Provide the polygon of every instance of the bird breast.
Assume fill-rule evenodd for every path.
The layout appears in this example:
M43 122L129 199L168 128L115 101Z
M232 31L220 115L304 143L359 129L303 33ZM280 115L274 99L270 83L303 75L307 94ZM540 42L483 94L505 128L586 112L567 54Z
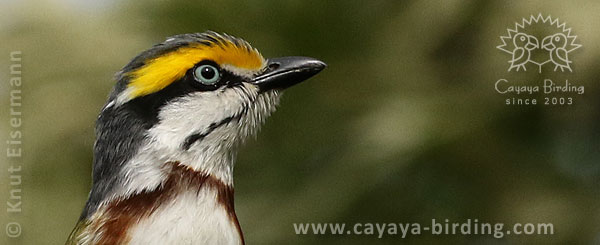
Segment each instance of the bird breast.
M129 232L130 244L242 244L242 238L237 224L237 220L232 219L228 211L218 200L218 191L211 188L203 188L199 193L192 191L187 191L178 195L177 197L167 204L163 205L147 218L142 220L131 228Z

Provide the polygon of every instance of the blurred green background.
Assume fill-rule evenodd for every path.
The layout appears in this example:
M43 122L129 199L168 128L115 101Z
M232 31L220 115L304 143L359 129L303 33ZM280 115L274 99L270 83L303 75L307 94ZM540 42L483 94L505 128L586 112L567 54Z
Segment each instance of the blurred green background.
M383 244L403 242L419 244L442 243L540 243L585 244L600 243L600 187L600 57L600 1L404 1L386 0L360 1L267 0L247 1L95 1L57 0L35 1L3 0L0 4L0 101L2 121L0 135L9 140L9 52L23 51L23 157L19 162L3 157L0 191L2 202L9 197L8 165L22 165L22 213L0 212L3 227L9 221L20 221L24 232L14 240L2 234L0 244L63 244L79 216L90 188L94 122L113 84L112 76L136 54L171 35L211 29L247 39L267 57L298 55L316 57L328 63L329 67L313 79L286 92L279 110L270 118L255 141L248 142L239 155L235 172L237 213L248 244ZM572 53L574 73L507 72L509 55L496 49L507 29L522 18L543 13L567 22L583 47ZM459 222L477 218L480 222L525 223L554 223L555 235L512 235L503 237L450 235L388 236L294 235L293 222L393 222L430 224L432 219ZM573 96L576 102L569 106L504 106L505 95L498 94L493 87L498 78L535 83L547 78L584 85L586 94Z

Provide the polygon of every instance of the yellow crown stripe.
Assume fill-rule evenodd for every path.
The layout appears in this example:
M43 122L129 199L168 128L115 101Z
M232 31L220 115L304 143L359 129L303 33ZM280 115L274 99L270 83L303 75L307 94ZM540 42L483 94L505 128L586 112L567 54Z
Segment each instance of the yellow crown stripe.
M210 46L198 45L180 48L174 51L147 61L145 65L138 69L129 73L131 80L128 86L131 92L129 98L131 99L157 92L185 76L186 72L190 69L197 63L203 60L211 60L221 66L226 65L230 65L238 68L250 70L259 70L263 67L264 59L256 50L236 45L227 41Z

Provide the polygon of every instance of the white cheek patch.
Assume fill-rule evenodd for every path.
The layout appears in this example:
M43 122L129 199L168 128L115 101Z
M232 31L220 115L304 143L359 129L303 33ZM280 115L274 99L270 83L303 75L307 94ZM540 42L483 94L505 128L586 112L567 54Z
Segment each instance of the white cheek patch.
M275 110L280 98L280 91L270 91L259 93L259 88L251 84L244 84L238 87L226 88L213 91L198 92L173 100L161 108L158 116L159 122L147 132L147 140L133 159L126 163L122 173L127 177L123 187L114 196L126 196L159 186L166 176L162 167L164 163L176 161L193 169L211 175L229 185L233 186L233 167L237 148L249 135L255 135L268 116ZM186 149L183 146L189 136L209 132L209 133ZM235 117L230 121L211 130L214 125L229 117Z
M149 130L148 134L153 138L163 143L170 148L181 148L188 136L195 134L209 133L212 127L229 118L235 117L240 118L247 114L252 104L259 99L259 91L256 86L249 84L244 84L240 87L224 88L213 91L196 92L174 100L162 107L158 115L159 123Z

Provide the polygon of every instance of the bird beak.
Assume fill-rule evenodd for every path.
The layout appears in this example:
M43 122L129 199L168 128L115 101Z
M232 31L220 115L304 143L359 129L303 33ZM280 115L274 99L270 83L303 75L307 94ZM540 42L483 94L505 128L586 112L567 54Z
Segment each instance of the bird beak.
M315 75L325 68L327 66L324 62L308 57L283 57L279 58L268 59L267 69L252 80L251 83L256 85L263 91L275 89L284 89L301 82Z
M537 49L539 46L538 40L537 39L533 37L529 37L528 39L528 43L526 44L525 48L529 50Z
M552 51L555 47L552 41L552 37L554 36L549 36L545 38L544 38L542 42L542 48L549 51Z

